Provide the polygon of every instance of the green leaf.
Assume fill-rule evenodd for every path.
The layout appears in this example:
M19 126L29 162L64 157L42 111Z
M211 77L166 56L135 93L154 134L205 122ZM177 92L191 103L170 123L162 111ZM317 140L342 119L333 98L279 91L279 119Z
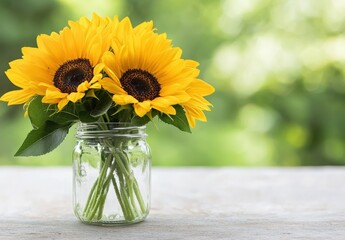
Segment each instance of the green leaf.
M39 156L48 153L54 149L62 143L68 133L69 129L73 124L66 125L62 125L49 121L46 122L46 123L37 129L32 130L28 135L24 141L22 145L16 153L15 156Z
M144 117L134 116L136 117L132 118L131 123L137 126L141 126L146 124L152 120L147 116L145 115Z
M44 125L48 117L47 111L48 105L43 103L42 102L42 96L37 96L31 100L28 107L28 115L30 119L32 125L34 129L36 129Z
M60 111L58 111L57 105L50 106L50 108L48 112L49 116L48 120L55 122L61 125L72 124L78 121L79 121L79 112L83 110L81 110L81 105L78 101L77 103L70 102Z
M98 95L98 100L94 108L90 113L91 116L94 117L98 117L105 114L113 104L113 101L111 97L107 92L103 91L101 91Z
M140 126L144 125L151 121L153 121L153 119L158 113L158 111L154 109L153 108L149 114L149 115L150 116L146 115L142 117L137 116L137 115L135 116L131 119L131 123L135 125Z
M76 116L74 112L70 112L68 111L63 110L59 112L52 112L51 116L50 114L48 120L59 124L62 125L68 124L73 122L77 122L79 119L77 115Z
M190 127L186 116L183 107L179 105L175 105L174 107L176 111L176 115L172 115L160 114L159 117L162 121L168 124L170 124L185 132L187 132L191 133Z
M74 107L72 103L69 103L63 110L59 112L56 105L53 105L42 103L42 96L37 96L29 103L28 112L29 117L32 125L34 129L40 128L42 126L47 122L45 121L51 121L57 123L61 125L69 124L78 121L78 116L74 112Z
M95 117L91 116L89 112L85 111L80 111L79 114L79 120L84 123L90 123L98 121L99 117Z

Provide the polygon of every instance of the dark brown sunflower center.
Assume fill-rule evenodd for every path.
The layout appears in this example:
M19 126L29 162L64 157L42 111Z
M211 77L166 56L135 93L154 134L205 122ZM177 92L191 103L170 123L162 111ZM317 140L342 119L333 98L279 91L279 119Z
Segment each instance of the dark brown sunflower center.
M76 92L78 85L85 81L90 81L93 77L93 69L88 59L79 58L79 59L70 60L62 64L56 72L54 76L53 82L55 87L59 88L63 93L67 93Z
M124 89L127 93L135 98L140 102L147 100L152 100L159 96L161 88L159 83L155 77L150 73L144 70L138 69L129 69L124 73L120 79L120 81Z

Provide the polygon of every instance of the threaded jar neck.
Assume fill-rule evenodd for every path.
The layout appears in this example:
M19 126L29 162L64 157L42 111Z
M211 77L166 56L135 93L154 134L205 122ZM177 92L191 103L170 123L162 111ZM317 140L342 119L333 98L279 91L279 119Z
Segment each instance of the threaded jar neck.
M78 123L77 129L76 138L80 139L95 138L121 137L134 138L147 138L146 130L146 125L141 126L137 126L130 123L121 122L121 123L117 122L101 123L95 122L97 123Z

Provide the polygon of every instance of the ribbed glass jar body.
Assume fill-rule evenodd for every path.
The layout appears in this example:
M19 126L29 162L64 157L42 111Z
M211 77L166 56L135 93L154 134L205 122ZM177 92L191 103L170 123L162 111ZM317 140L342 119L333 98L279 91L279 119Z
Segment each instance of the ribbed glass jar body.
M76 137L77 142L73 152L74 180L74 188L73 201L75 214L82 222L97 225L107 225L128 224L143 221L149 213L150 205L150 184L151 162L151 155L149 146L146 141L145 126L134 126L124 123L82 123L78 125Z

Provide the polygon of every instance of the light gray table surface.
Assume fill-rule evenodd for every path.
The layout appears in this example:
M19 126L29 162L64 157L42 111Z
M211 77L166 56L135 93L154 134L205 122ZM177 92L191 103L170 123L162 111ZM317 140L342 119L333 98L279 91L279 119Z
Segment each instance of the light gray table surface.
M269 168L152 168L152 205L150 215L144 222L130 226L104 227L84 225L75 218L72 211L72 169L67 167L55 168L0 167L0 239L141 239L283 239L345 239L345 167Z

